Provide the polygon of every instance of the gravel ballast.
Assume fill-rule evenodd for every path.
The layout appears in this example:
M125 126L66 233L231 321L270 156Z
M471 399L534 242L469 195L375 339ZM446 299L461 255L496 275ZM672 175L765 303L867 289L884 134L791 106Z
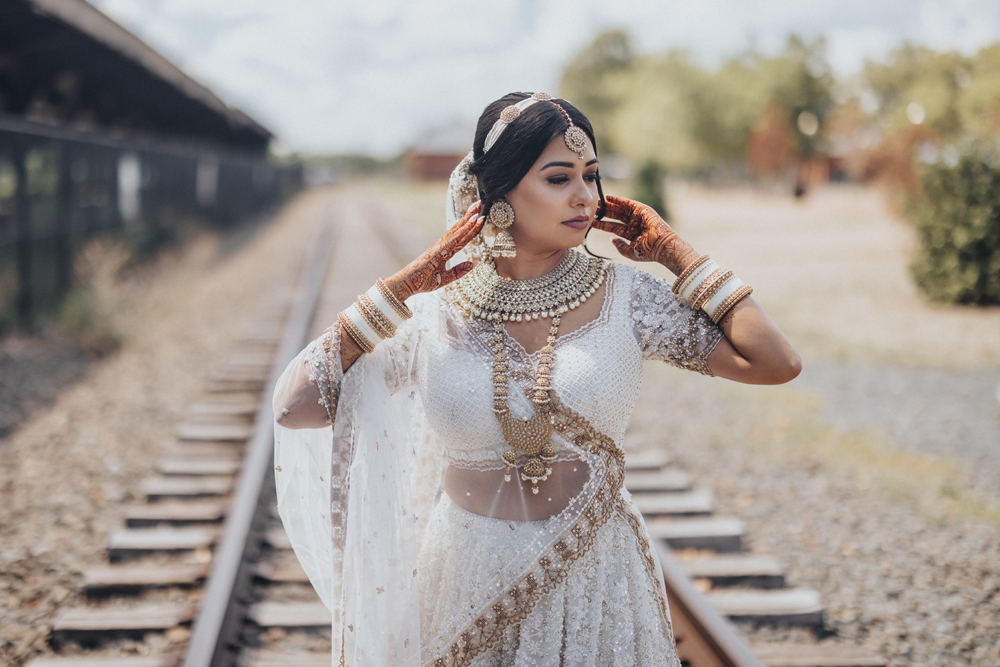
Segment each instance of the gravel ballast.
M285 208L273 222L232 250L223 239L207 236L193 242L178 254L164 256L148 269L122 285L116 324L124 335L122 349L91 366L89 373L62 391L50 406L38 410L0 444L0 497L4 498L0 521L0 664L20 666L33 656L49 653L48 628L60 608L85 604L79 588L86 568L105 563L108 532L122 525L121 503L139 500L138 482L151 472L163 447L174 441L174 431L186 405L199 396L213 363L259 314L270 312L290 295L313 225L330 211L330 195L315 192L304 195ZM180 627L167 635L150 635L145 642L121 642L113 651L137 654L162 653L184 644L188 631ZM170 598L187 598L188 593L173 591Z
M750 551L776 555L787 567L788 585L819 589L827 610L822 632L739 626L749 639L859 643L883 654L892 666L1000 665L1000 529L997 424L994 391L998 313L928 308L903 287L905 280L905 233L869 210L871 197L819 196L798 204L757 194L677 192L672 196L681 233L754 284L763 304L804 352L805 372L800 380L781 388L744 387L650 363L628 435L635 447L664 447L702 483L713 489L723 513L746 520ZM122 350L98 362L0 442L0 663L18 667L35 655L50 653L46 629L59 607L81 605L81 572L105 561L107 534L121 525L120 503L138 499L137 483L152 470L161 449L171 441L185 406L200 395L207 370L254 316L289 294L313 223L341 207L338 193L312 192L296 201L272 224L237 248L221 253L219 241L205 238L125 286L119 323L125 335ZM398 186L399 210L440 210L444 189L414 191ZM180 631L114 647L117 652L160 653L182 645L187 635ZM868 302L821 292L829 282L842 295L870 288L872 267L882 267L889 276ZM856 215L831 244L816 229L828 225L831 215ZM344 303L342 294L323 307L327 317ZM870 245L860 261L846 249ZM613 253L597 238L594 248ZM800 247L816 238L814 251Z

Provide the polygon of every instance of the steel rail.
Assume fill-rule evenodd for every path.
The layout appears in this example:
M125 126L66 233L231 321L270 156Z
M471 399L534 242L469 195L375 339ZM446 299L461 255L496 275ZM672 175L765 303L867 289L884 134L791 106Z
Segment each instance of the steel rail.
M234 496L224 523L222 537L204 590L203 604L194 623L183 665L187 667L227 667L235 662L238 641L248 602L243 594L252 576L249 557L259 548L259 540L255 538L263 514L259 511L272 478L274 433L271 390L286 366L304 346L314 315L338 229L336 223L326 222L317 227L309 246L275 359L257 413L254 428L237 482Z
M735 629L694 586L688 576L672 556L666 544L659 540L654 540L656 552L665 581L669 606L680 659L694 667L765 667L749 646L739 635Z

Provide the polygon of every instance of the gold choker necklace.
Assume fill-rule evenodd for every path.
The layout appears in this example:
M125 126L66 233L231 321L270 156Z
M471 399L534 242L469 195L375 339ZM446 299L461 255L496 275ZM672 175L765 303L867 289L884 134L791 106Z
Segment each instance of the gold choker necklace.
M546 480L551 473L550 463L556 459L556 453L550 441L553 429L549 413L551 372L555 354L554 345L562 314L579 306L597 291L606 278L606 265L603 260L584 256L570 249L559 264L551 273L523 282L500 277L491 258L479 263L474 270L448 288L454 302L469 316L492 322L494 359L493 374L494 395L493 410L500 422L505 440L509 446L502 454L506 470L505 481L511 481L511 467L515 468L521 451L527 458L521 471L521 480L532 482L532 493L538 494L537 482ZM543 318L552 318L546 346L540 350L534 393L535 414L527 421L511 417L507 402L508 375L510 360L503 349L504 321L527 321Z

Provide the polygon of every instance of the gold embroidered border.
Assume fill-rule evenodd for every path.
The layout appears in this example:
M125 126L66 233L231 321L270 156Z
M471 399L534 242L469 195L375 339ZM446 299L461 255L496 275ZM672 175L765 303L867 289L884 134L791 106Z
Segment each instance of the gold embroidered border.
M673 642L673 635L666 598L658 586L659 580L655 561L652 555L652 549L640 517L636 515L624 499L619 496L616 509L629 524L632 529L638 543L639 551L653 584L656 588L662 621L670 636L671 642Z
M444 654L428 663L436 667L461 667L469 665L475 656L486 650L500 638L504 629L524 619L542 596L551 590L565 578L571 565L591 548L597 531L616 511L624 478L624 455L612 439L598 432L583 416L563 405L555 396L550 404L555 430L576 446L600 458L607 470L605 479L579 517L557 542L537 560L529 572L508 588L489 609L473 621L448 648Z

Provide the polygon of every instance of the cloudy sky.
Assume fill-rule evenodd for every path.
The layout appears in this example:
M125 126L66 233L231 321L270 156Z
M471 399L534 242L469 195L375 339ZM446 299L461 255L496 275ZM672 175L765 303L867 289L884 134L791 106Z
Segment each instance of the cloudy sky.
M472 126L485 104L511 90L556 90L560 69L601 30L616 27L629 31L639 52L684 49L709 66L752 45L766 52L778 51L791 31L807 37L827 36L829 60L837 73L848 76L857 72L865 58L880 58L904 40L969 53L1000 39L1000 3L996 0L563 0L281 0L89 0L193 76L276 133L282 149L309 153L362 152L385 156L400 152L427 128L456 120Z

